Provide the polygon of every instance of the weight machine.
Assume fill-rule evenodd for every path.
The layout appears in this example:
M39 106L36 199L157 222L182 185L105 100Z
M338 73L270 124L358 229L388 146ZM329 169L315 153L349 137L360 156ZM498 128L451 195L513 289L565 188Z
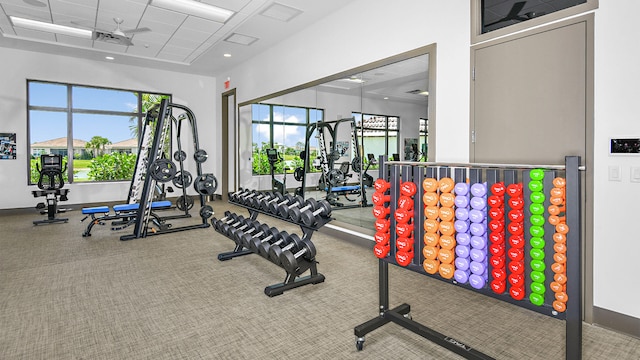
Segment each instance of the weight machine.
M322 172L319 184L318 189L327 193L326 199L333 206L344 208L364 207L368 206L365 187L369 181L362 174L362 160L357 135L356 123L354 118L345 118L331 121L321 121L309 125L307 129L305 147L305 154L309 154L309 140L315 130L317 130L317 134L320 156L320 167ZM338 127L343 123L350 123L351 143L355 156L351 162L345 162L341 164L340 168L335 168L335 163L340 157L335 141ZM350 199L348 195L359 195L361 200L357 204L349 205L338 202L339 196L344 196L349 202L355 202L355 199ZM354 172L358 174L358 185L347 185L347 179L353 174L349 174L349 167ZM325 136L325 130L328 132L331 139L329 147L327 148ZM309 160L307 156L304 157L304 170L309 169ZM305 189L305 176L303 180L302 188Z
M110 215L109 206L103 206L81 209L83 213L92 219L82 236L90 236L91 227L96 224L102 224L106 221L121 220L112 223L112 230L120 230L132 225L134 229L133 234L121 236L120 240L129 240L147 236L208 227L207 219L213 215L213 208L206 204L206 197L213 195L217 187L217 180L213 174L203 173L201 164L209 158L205 150L199 148L195 116L191 110L181 105L169 103L167 99L163 99L157 109L150 110L147 115L138 154L138 160L134 176L131 183L127 204L112 206L116 215ZM194 139L194 159L196 163L197 173L195 178L183 168L187 157L178 138L178 149L173 155L179 166L166 157L164 149L170 138L172 124L176 125L176 132L179 136L181 129L181 121L187 118L191 126ZM154 201L154 189L172 180L176 187L182 188L183 194L177 201L176 207L186 213L180 215L160 217L153 213L152 210L168 209L172 204L168 201ZM186 195L186 189L192 182L200 197L200 210L202 224L173 227L164 221L171 219L190 217L188 211L195 203L192 198ZM173 109L182 110L186 112L175 119L172 114Z
M33 221L34 225L62 222L68 222L68 218L56 218L56 214L67 210L65 209L58 209L57 205L58 201L58 196L60 201L68 201L67 195L70 189L62 189L64 185L63 174L67 167L63 163L62 155L56 154L42 154L40 157L40 164L35 164L39 173L38 186L39 190L32 191L33 197L46 197L46 205L42 202L37 204L36 209L40 210L41 214L47 214L47 220L41 220ZM43 210L46 206L47 210Z

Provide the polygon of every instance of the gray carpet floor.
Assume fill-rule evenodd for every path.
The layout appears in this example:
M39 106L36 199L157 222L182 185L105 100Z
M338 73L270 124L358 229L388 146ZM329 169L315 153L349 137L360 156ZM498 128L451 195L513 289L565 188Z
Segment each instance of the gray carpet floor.
M284 270L256 255L250 255L223 262L217 260L217 254L233 250L233 242L209 228L174 233L121 242L118 237L133 230L112 231L106 226L97 226L88 239L81 236L86 225L79 210L61 215L69 218L69 223L34 226L31 221L42 217L34 211L0 211L0 359L455 359L459 357L394 324L388 324L367 335L363 352L355 348L354 327L376 316L378 307L378 264L369 247L317 232L311 237L318 250L318 270L327 277L325 283L303 286L272 298L264 296L264 287L284 281ZM564 359L564 321L557 320L408 271L390 266L390 295L392 307L405 302L411 305L413 319L438 331L460 340L497 359ZM583 359L640 359L640 340L601 328L584 324ZM279 228L302 234L298 227L261 215L257 219ZM218 217L227 209L246 215L247 211L218 201L212 203ZM195 219L174 221L174 226L199 222Z

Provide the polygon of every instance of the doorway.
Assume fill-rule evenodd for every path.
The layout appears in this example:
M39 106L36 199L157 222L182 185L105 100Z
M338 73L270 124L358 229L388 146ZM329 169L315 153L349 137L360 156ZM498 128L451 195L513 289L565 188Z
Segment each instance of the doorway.
M237 149L238 139L236 113L236 88L222 93L222 124L221 128L222 150L222 155L221 164L222 168L221 175L221 195L222 201L228 201L228 192L237 190L238 175L237 172L238 167L237 162L238 160L236 152L229 149Z

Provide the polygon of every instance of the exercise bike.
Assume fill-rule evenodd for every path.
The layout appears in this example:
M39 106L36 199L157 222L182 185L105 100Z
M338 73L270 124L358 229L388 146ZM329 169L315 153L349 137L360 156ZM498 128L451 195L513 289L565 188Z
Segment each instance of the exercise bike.
M46 206L43 201L36 205L36 209L40 210L40 214L47 214L47 219L41 220L33 221L33 225L56 223L61 222L68 223L68 218L56 218L57 213L65 212L68 209L58 209L57 205L59 201L68 201L67 195L70 189L61 189L64 186L63 173L67 168L66 163L63 168L62 155L54 154L42 154L40 157L40 164L35 164L39 174L38 185L39 190L32 191L33 197L46 197Z

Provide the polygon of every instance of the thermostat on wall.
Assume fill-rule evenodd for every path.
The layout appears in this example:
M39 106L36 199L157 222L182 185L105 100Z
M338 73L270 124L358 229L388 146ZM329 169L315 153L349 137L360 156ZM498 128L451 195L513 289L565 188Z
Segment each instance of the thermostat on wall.
M612 138L610 141L610 154L614 155L623 154L640 154L640 138L615 139Z

